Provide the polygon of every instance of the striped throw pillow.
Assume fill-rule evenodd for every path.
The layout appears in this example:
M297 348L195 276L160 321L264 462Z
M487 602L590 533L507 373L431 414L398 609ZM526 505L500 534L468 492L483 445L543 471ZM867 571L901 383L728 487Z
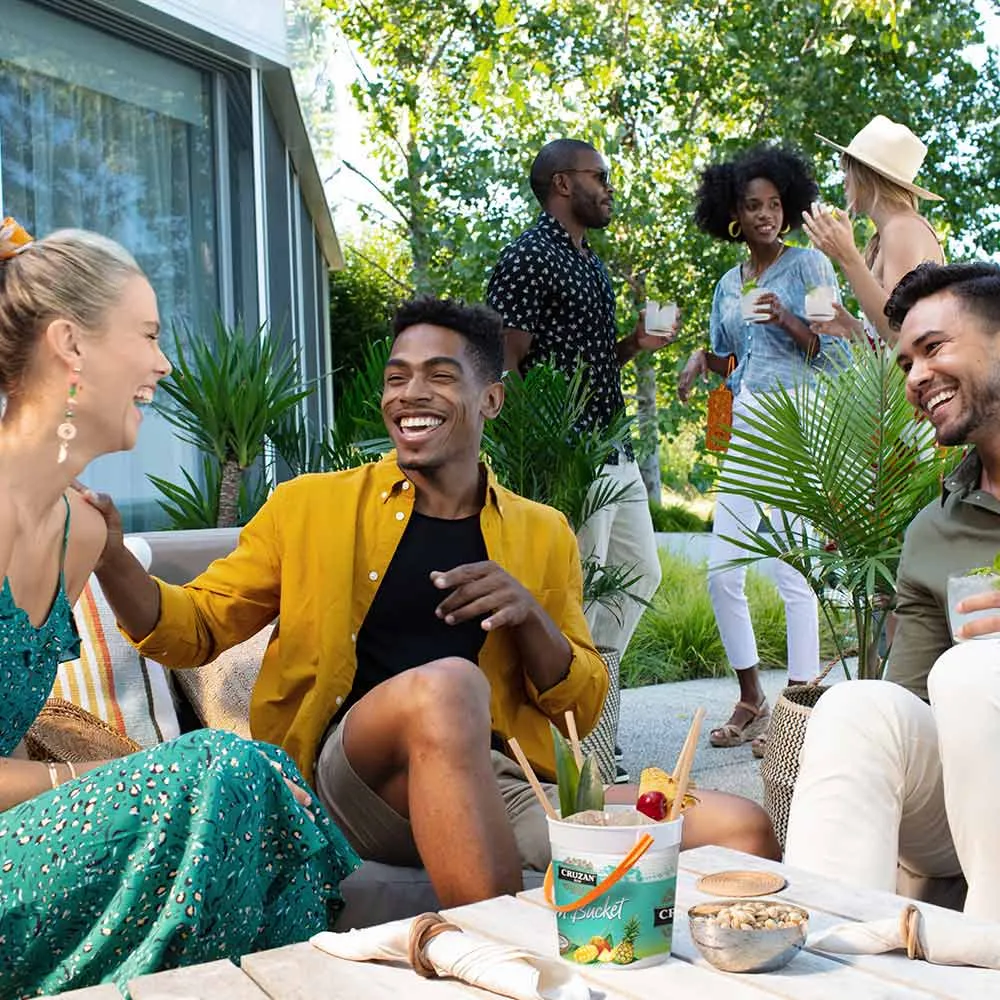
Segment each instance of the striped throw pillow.
M113 613L95 576L91 576L73 611L81 642L81 658L60 665L51 695L79 705L146 748L179 735L179 724L164 667L140 655L120 633ZM140 559L149 553L148 545L141 538L134 550ZM131 538L125 542L132 549Z

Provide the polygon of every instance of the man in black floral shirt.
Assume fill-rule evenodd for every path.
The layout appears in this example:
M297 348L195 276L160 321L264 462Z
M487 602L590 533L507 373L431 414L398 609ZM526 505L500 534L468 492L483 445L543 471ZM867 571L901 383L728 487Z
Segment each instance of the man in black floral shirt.
M620 368L641 351L660 349L673 339L674 331L664 337L646 334L642 315L631 334L619 340L615 315L615 296L606 268L585 239L586 230L607 228L613 212L613 193L606 161L591 144L564 138L545 145L531 167L530 185L543 210L535 224L504 249L490 278L487 301L505 319L505 367L524 371L539 361L548 360L569 375L585 363L592 394L583 425L607 425L624 407ZM604 469L604 474L630 487L629 499L596 513L578 533L582 556L594 556L602 564L634 567L639 578L631 593L646 601L659 585L660 567L644 488L629 438L624 438ZM623 653L642 614L642 602L628 600L620 621L602 605L593 604L586 615L596 644Z

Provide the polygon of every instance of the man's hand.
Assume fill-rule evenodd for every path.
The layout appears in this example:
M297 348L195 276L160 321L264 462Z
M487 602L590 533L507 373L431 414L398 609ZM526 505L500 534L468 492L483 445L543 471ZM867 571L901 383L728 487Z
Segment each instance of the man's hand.
M627 336L617 341L615 349L616 359L622 367L640 353L656 351L673 342L676 337L679 319L675 321L670 330L663 334L652 334L647 332L645 326L645 309L641 309L634 330Z
M515 627L524 623L540 606L530 592L494 561L485 561L458 566L448 572L434 571L431 575L432 584L439 589L452 591L438 606L435 613L449 625L484 616L482 628L488 631L504 627Z
M996 633L1000 633L1000 590L994 590L975 595L964 599L955 606L955 610L961 614L966 614L978 611L998 609L998 614L977 619L967 622L961 626L956 635L955 639L971 639Z
M677 336L680 317L679 310L672 326L667 331L655 334L647 332L645 324L645 309L641 309L632 334L639 351L656 351L673 342Z
M135 641L147 637L158 622L160 610L159 588L141 564L125 546L121 516L108 494L96 493L74 480L73 486L89 504L99 511L105 521L107 532L105 544L95 568L103 592L117 618L119 624Z
M482 627L486 632L509 627L521 659L523 668L538 690L544 692L564 679L568 674L573 654L571 644L552 619L526 588L494 561L460 565L448 571L434 571L431 575L432 584L440 590L453 590L436 609L437 615L450 625L483 616Z
M100 569L108 557L113 557L124 549L124 535L122 522L120 514L109 495L104 493L97 493L91 490L75 479L71 485L85 500L101 514L104 519L107 529L107 535L104 548L98 561L96 568Z

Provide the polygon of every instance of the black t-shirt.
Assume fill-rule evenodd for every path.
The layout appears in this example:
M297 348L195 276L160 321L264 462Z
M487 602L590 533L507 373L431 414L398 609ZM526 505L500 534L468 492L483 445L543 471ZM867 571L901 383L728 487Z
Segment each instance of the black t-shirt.
M485 561L488 557L478 515L455 520L437 519L414 511L366 615L356 641L357 671L351 691L335 718L338 722L349 707L380 683L410 668L447 656L457 656L476 662L486 635L478 618L449 626L434 611L450 592L435 587L430 578L431 571L446 571L465 564Z

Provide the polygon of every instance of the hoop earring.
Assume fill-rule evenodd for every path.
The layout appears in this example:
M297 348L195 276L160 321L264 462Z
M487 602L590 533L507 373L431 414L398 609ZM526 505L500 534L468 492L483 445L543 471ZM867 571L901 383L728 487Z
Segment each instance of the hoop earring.
M68 457L69 443L77 436L77 429L73 422L75 411L76 398L80 390L79 375L81 371L80 367L75 367L70 378L63 422L59 424L56 430L59 446L57 464L64 464Z
M728 232L731 238L735 240L742 234L742 230L738 220L733 219L728 226Z
M779 230L779 235L782 236L787 235L790 231L791 228L790 223L786 223L783 229Z

